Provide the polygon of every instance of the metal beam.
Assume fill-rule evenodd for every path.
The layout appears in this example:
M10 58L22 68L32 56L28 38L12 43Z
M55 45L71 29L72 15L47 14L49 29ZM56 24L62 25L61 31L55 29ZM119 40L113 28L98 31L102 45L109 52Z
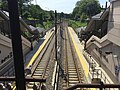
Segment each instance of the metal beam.
M13 51L14 61L15 73L16 81L15 79L16 83L16 86L17 90L26 90L26 85L24 71L23 55L22 48L21 36L20 25L19 21L18 6L18 0L13 0L15 1L11 0L8 0L9 15L10 21L11 34L12 38L12 45Z
M107 88L120 88L120 84L78 84L74 85L70 87L65 89L66 90L73 90L77 88L98 88L102 89Z
M28 82L42 82L40 83L45 82L46 82L46 79L44 78L35 78L29 77L31 78L27 77L24 79ZM15 81L17 79L14 77L0 77L0 81Z

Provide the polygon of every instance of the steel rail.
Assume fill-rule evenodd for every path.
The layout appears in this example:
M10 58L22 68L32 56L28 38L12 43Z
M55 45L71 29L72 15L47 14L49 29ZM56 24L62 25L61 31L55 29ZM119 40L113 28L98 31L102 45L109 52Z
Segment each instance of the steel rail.
M64 27L65 31L64 29L65 34L64 37L65 35L64 47L64 51L65 49L64 54L64 68L66 75L64 80L66 80L62 82L64 82L62 86L63 86L63 90L64 89L67 87L71 86L72 84L83 83L84 79L83 78L83 73L81 71L79 66L78 65L77 55L75 55L76 51L75 53L74 46L72 45L72 41L70 37L68 32L68 28L66 26ZM72 55L71 59L72 57L72 59L69 60L70 57L67 55ZM74 76L72 75L75 74ZM72 54L69 54L70 53Z
M53 60L54 56L54 44L51 50L51 54L50 52L49 57L46 63L45 68L43 71L43 73L41 77L41 78L45 78L45 75L47 71L48 66L51 60ZM40 83L39 90L42 86L42 83Z
M69 40L72 53L73 57L74 64L76 69L79 82L80 83L82 83L82 80L80 76L81 76L80 73L77 60L77 56L74 54L76 53L73 45L72 46L72 41L68 32L68 27L67 30Z
M68 62L67 49L67 39L68 41L66 33L67 33L66 29L65 28L65 37L66 39L64 43L65 43L65 62L66 64L65 69L67 76L67 80L69 78L68 69ZM69 83L70 82L66 81L67 87L69 87Z
M39 66L40 65L42 64L42 60L45 56L45 52L47 51L50 46L50 44L54 37L54 33L53 33L49 40L49 41L46 47L43 48L43 52L44 50L43 54L41 50L42 55L39 61L37 60L38 61L33 63L35 63L34 67L35 67L33 71L32 72L31 78L32 77L36 76L33 74L36 74L36 70ZM52 53L50 54L49 55L48 60L45 61L45 63L44 70L40 71L42 72L42 75L39 76L38 74L38 76L42 78L45 78L45 76L49 62L50 62L50 58ZM42 87L42 83L45 83L43 82L39 82L39 89L43 88ZM54 44L51 50L51 53L54 49L53 50L54 46ZM38 58L40 54L39 54L37 58L35 59L39 59Z
M45 48L45 51L43 52L42 56L38 62L36 62L37 64L34 66L35 67L35 69L33 70L33 73L32 73L31 78L35 72L36 69L43 58L44 57L45 53L47 50L54 36L54 34L51 36L51 38L49 39L49 42L46 48L45 47L43 49ZM38 58L40 54L38 56L36 59ZM41 52L42 52L42 51ZM35 63L35 62L34 62Z

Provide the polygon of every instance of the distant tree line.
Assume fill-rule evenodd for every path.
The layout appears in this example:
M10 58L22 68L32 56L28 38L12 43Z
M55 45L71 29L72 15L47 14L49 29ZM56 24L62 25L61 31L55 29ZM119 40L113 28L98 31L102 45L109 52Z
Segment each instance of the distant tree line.
M46 11L44 10L38 5L31 4L31 1L33 0L18 0L19 8L19 12L22 18L23 17L25 19L34 19L39 20L37 19L45 21L47 20L51 20L50 21L54 20L54 11L50 10L52 11ZM8 9L7 0L1 0L0 3L0 9L5 10L3 11L8 11Z
M46 29L51 27L53 25L54 19L54 11L50 10L52 11L47 11L42 9L39 5L35 4L37 5L35 5L30 2L34 0L18 0L18 4L19 14L27 23L33 25L34 26L43 27L41 28L46 28ZM0 0L0 9L5 11L9 11L8 8L8 4L7 0Z
M58 13L58 20L60 16L64 18L78 20L82 22L86 19L89 18L90 18L95 15L101 12L101 8L98 0L81 0L77 1L77 2L74 9L73 8L73 12L70 14L65 14L62 12L63 13ZM46 11L44 10L38 5L31 4L31 1L33 0L18 0L19 8L19 12L22 18L26 20L40 20L41 25L43 25L44 20L45 22L49 20L50 21L54 21L54 11L50 10L52 11ZM8 9L7 0L0 0L0 9L7 11L8 11Z

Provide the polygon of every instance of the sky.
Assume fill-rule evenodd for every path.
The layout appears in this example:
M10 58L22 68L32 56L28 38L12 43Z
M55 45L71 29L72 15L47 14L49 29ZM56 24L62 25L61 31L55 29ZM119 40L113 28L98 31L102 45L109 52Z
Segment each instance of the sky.
M54 10L52 11L57 10L58 12L71 13L72 13L73 9L74 8L77 1L80 1L78 0L34 0L32 3L36 4L37 2L38 6L39 4L41 8L45 10L49 10L47 11L52 10ZM99 1L102 7L102 5L105 5L105 2L109 0L99 0Z

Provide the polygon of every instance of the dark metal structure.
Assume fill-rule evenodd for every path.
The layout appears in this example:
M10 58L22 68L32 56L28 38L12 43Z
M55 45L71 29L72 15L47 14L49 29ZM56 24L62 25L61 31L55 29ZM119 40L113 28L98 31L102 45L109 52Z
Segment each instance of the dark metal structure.
M29 77L31 78L26 78L24 79L28 82L46 82L46 79L44 78L35 78ZM17 79L14 77L0 77L0 81L15 81Z
M57 81L55 80L58 80L58 77L57 77L59 69L57 57L57 50L58 52L57 47L57 11L55 9L55 59L57 63L56 70L56 74L54 80L54 90L56 86L57 87L56 85ZM57 83L57 85L58 85L58 84Z
M57 59L57 11L55 9L55 53L56 51L55 56L56 61Z
M12 40L12 44L13 52L14 60L15 74L16 80L15 78L17 90L26 90L26 84L24 72L24 67L23 58L22 47L21 36L20 25L19 21L18 6L18 0L14 0L14 3L12 0L8 0L9 13L10 23L11 32Z
M77 88L99 88L101 90L107 88L120 88L120 84L102 84L104 83L98 84L84 84L78 83L80 84L77 84L65 89L66 90L73 90Z

